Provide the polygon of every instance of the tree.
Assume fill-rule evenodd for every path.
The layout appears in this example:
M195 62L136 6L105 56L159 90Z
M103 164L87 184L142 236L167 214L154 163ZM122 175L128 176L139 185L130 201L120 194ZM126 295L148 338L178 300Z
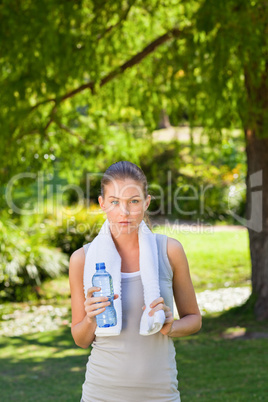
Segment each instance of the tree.
M200 33L198 40L205 43L200 46L200 64L202 68L201 76L207 76L206 71L209 71L208 92L210 110L217 115L219 103L225 102L233 106L239 117L245 136L248 171L246 180L247 188L247 219L244 224L248 227L252 268L252 288L257 300L255 307L256 316L260 319L268 319L268 42L267 38L268 30L268 5L266 1L233 1L227 2L221 1L216 3L211 0L207 0L198 11L197 22L197 28ZM221 123L225 120L230 120L229 116L220 115ZM202 32L206 34L204 42L202 38ZM209 54L208 60L205 55Z
M136 0L110 2L85 0L70 1L56 0L34 2L30 0L24 2L4 0L0 6L1 68L1 159L0 169L4 183L16 172L32 169L49 168L52 162L49 154L61 160L62 167L70 170L70 150L72 150L72 169L76 166L84 167L99 153L104 153L109 135L115 124L121 125L127 134L131 125L142 126L149 132L158 125L161 110L165 110L174 126L186 115L191 125L202 125L210 137L211 144L220 141L223 128L241 127L244 131L248 164L247 187L247 213L252 263L252 276L253 292L257 297L255 310L258 318L268 318L268 143L267 133L268 117L267 79L268 69L267 26L268 9L266 0L228 0L180 1L166 0L134 1ZM262 196L256 205L254 195L252 185L261 185Z

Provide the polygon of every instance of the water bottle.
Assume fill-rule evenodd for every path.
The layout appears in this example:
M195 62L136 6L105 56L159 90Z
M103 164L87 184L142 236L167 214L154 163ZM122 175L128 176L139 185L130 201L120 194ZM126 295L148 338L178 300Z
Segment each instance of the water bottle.
M97 326L101 328L114 326L117 324L117 320L116 311L114 307L114 292L112 278L110 274L106 270L105 263L96 263L96 271L92 278L92 284L93 286L101 288L101 290L97 292L94 292L94 296L99 297L108 297L111 305L106 306L104 311L96 316Z

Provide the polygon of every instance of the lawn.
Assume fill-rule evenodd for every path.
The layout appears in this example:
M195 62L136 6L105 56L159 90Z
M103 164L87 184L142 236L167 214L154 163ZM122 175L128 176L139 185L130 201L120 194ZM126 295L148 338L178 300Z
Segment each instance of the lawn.
M246 230L220 231L208 227L207 232L191 232L181 231L167 227L159 227L155 233L161 233L174 238L181 242L184 248L188 260L192 278L196 292L202 291L206 289L215 289L230 286L232 287L248 285L251 277L250 266L250 260L248 234Z
M81 385L84 380L86 362L89 350L80 349L75 346L71 336L69 327L62 327L55 331L39 333L6 339L3 336L0 341L1 353L1 372L0 383L1 395L0 399L2 402L15 401L29 402L32 401L80 401Z
M268 323L256 322L249 308L250 302L244 306L235 308L223 313L212 314L204 317L202 330L198 334L183 338L175 339L179 384L182 401L246 401L251 400L266 401L268 393L267 370L268 364L267 339L228 339L223 335L243 328L250 332L254 331L260 333L268 332ZM0 383L1 395L0 400L4 402L13 401L80 401L81 387L84 380L86 364L90 349L86 350L77 348L72 339L69 326L65 323L56 330L10 337L1 337ZM249 263L246 232L237 230L233 232L215 232L214 234L180 233L170 235L181 241L188 257L195 287L202 290L212 284L213 288L222 287L227 280L231 286L245 285L249 277ZM48 298L47 303L55 305L68 305L67 277L44 285ZM11 311L12 305L4 306ZM67 318L70 320L70 312Z
M208 338L201 341L198 336L189 341L181 340L176 340L175 343L177 354L177 364L180 380L179 387L183 401L231 401L229 402L256 400L261 401L267 401L268 389L267 377L268 355L263 353L267 348L267 339L243 340L226 340L216 339L216 340Z
M238 340L230 339L222 339L221 334L221 316L215 317L203 318L203 330L197 335L175 340L176 354L180 390L182 401L228 401L267 400L268 385L267 380L268 354L263 352L267 349L267 339ZM8 339L2 338L0 342L1 350L1 375L0 379L1 401L37 401L44 402L48 400L65 401L80 401L81 385L84 380L86 362L90 351L77 348L74 344L68 327L62 327L56 331L13 337ZM233 313L228 319L229 325L235 325L236 320ZM208 330L206 334L206 325Z

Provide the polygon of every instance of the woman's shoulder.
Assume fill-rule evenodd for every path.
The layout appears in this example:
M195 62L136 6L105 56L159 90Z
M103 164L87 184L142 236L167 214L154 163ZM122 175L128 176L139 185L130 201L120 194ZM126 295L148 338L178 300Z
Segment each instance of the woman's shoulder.
M83 273L85 261L85 254L84 247L81 247L73 252L70 257L69 268L69 275L73 275L71 274L74 273L76 274L80 272L82 275Z
M176 252L180 250L183 250L183 246L182 246L181 242L174 238L170 237L167 236L167 248L172 254L172 252Z
M161 256L162 255L166 265L170 267L172 273L181 262L185 260L185 255L182 244L177 240L164 234L156 234L156 237L160 252Z
M85 254L84 247L80 247L80 248L76 250L72 253L70 257L70 261L79 262L81 262L85 260Z
M180 241L171 237L167 237L167 253L170 263L171 264L173 268L181 261L184 261L186 257L185 254L184 249Z
M155 233L157 241L160 242L166 242L167 246L170 250L178 250L179 248L183 249L182 244L177 240L164 234Z

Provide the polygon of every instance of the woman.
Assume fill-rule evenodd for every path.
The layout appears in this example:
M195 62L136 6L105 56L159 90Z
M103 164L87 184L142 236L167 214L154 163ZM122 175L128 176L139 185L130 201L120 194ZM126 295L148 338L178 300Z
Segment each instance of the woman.
M115 246L121 258L122 331L118 336L95 336L96 324L96 316L105 310L109 303L105 297L93 297L93 292L98 292L98 288L92 287L87 290L87 296L85 301L83 286L83 276L85 261L85 256L90 244L75 251L71 256L69 273L71 293L72 315L72 335L76 344L83 348L88 348L92 343L92 350L88 361L81 402L114 402L159 401L163 402L180 401L180 394L178 390L177 371L175 357L175 350L172 338L185 336L197 332L201 327L201 317L190 275L187 260L182 246L179 241L160 234L156 235L158 254L160 297L152 302L149 315L153 316L156 311L163 310L165 314L165 321L160 331L150 336L141 336L138 330L141 314L145 310L139 263L139 244L138 229L149 206L151 198L148 194L146 177L139 167L127 161L112 164L103 175L99 200L100 207L106 214L110 227L110 232ZM175 300L180 319L173 320L173 295ZM114 298L119 298L117 293Z

